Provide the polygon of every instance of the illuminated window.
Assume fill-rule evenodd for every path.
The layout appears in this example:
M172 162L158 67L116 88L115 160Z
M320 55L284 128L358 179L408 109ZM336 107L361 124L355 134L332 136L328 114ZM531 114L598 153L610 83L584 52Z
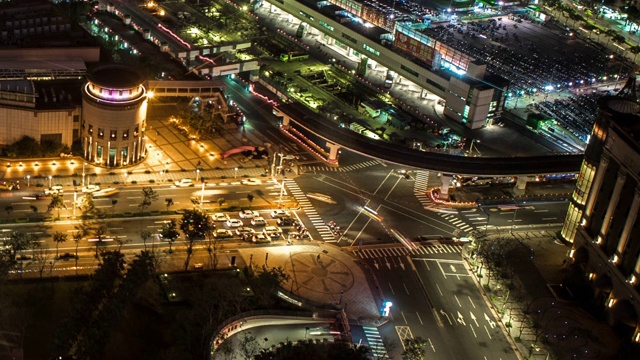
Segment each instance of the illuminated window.
M93 135L93 125L89 125L88 132L90 135Z
M110 133L110 138L111 140L115 140L117 137L117 130L111 130Z
M104 137L104 130L102 128L98 128L98 138L103 139Z
M124 130L123 133L123 138L124 140L128 139L129 134L129 130L127 129L128 130Z

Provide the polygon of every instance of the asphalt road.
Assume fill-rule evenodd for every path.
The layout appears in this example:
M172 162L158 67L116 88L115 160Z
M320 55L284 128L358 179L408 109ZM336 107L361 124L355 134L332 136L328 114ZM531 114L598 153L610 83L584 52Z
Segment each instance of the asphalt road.
M506 338L496 323L496 319L481 295L478 287L473 281L470 274L463 265L459 252L453 252L434 255L409 256L390 256L362 259L375 274L382 298L393 303L390 314L391 325L395 327L395 334L388 330L385 335L386 343L399 344L406 338L421 337L427 341L426 358L433 359L517 359ZM390 355L400 356L403 347L395 348L389 349Z

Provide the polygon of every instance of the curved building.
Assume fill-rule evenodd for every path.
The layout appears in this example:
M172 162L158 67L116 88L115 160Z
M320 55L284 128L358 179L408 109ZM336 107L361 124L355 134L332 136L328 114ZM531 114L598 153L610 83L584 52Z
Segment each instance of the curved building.
M144 137L146 124L147 102L147 92L143 85L144 79L143 75L134 69L125 65L117 64L108 64L96 67L87 77L88 81L82 92L82 119L80 132L82 137L83 151L83 156L87 161L109 167L125 166L135 164L144 159L145 155Z

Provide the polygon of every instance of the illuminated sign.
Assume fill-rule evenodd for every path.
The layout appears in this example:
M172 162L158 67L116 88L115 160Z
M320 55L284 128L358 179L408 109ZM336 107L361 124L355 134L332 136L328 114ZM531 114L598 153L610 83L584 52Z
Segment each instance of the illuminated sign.
M396 31L394 45L399 49L431 65L434 57L435 52L434 48L421 42L417 39L408 36L403 33Z

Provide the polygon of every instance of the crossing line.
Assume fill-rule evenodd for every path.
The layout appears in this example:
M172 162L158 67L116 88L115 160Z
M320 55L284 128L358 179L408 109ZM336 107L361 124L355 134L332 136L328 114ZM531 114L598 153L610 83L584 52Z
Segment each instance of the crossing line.
M376 327L368 326L362 326L363 330L368 344L367 344L374 358L381 359L387 358L387 352L378 329Z
M363 259L380 258L396 256L417 255L439 254L450 253L461 253L462 247L458 245L440 244L435 245L423 245L419 246L414 250L410 250L404 247L383 248L375 249L352 250L351 253L355 256Z
M285 182L285 186L301 206L300 206L316 229L323 241L335 241L335 237L326 227L326 222L320 217L315 209L308 200L306 194L302 191L294 180L286 178L283 181Z
M336 167L316 165L311 165L301 166L302 172L347 172L362 169L381 164L378 160L372 160L363 162L346 166Z

